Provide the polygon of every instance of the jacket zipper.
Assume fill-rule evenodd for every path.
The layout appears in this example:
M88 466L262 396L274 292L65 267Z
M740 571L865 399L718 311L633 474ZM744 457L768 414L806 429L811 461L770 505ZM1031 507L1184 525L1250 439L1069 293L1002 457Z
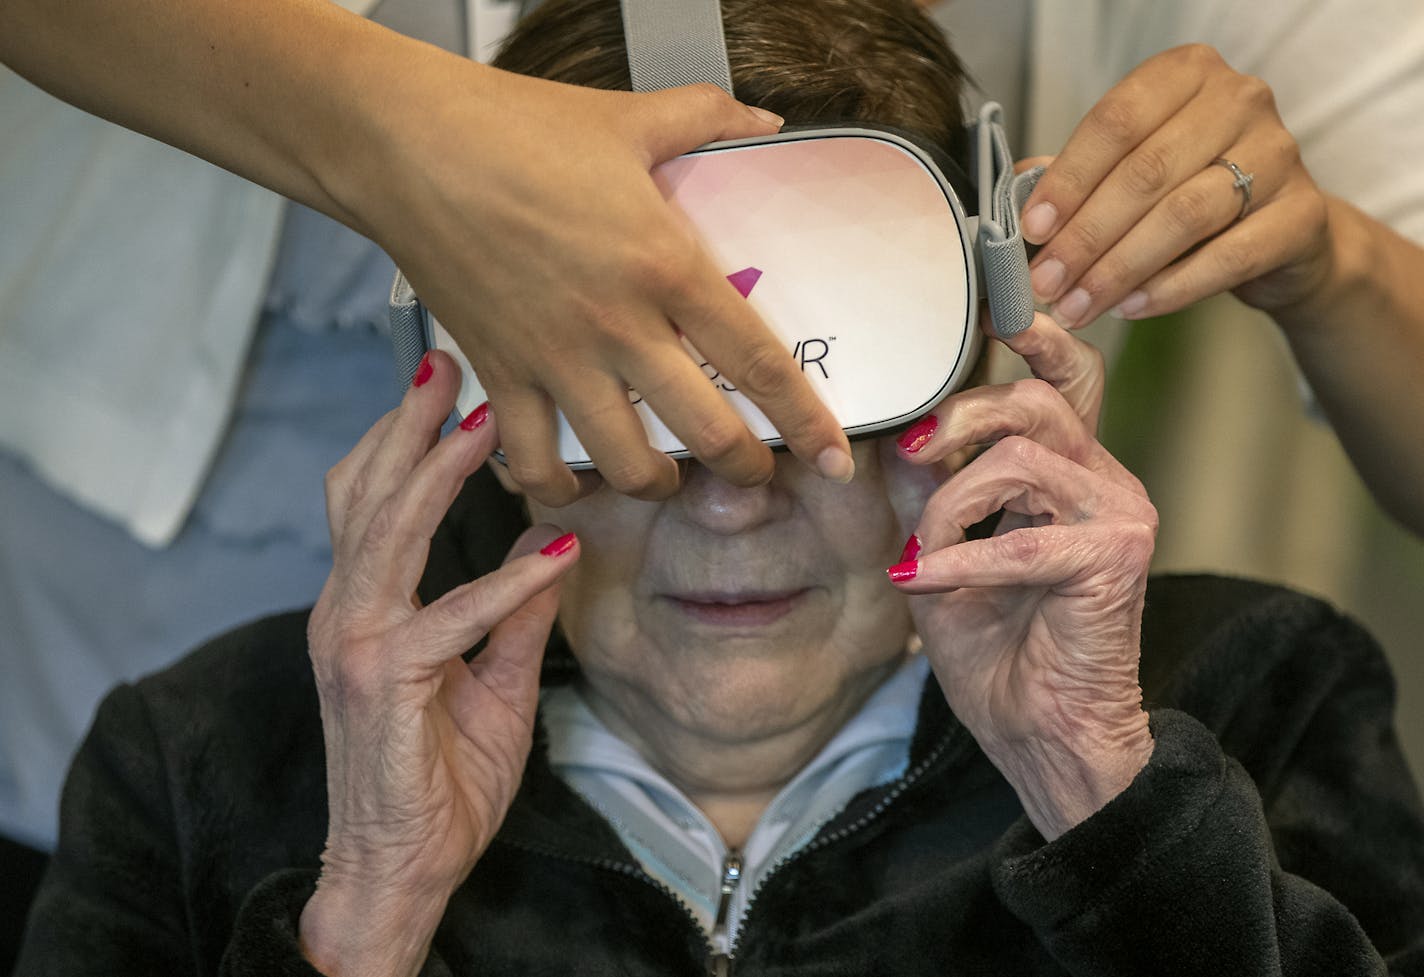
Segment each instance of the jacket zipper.
M746 932L759 896L770 880L784 868L809 855L860 831L877 819L924 776L944 756L955 736L946 732L932 752L901 778L871 809L851 823L829 834L820 835L804 846L776 862L762 877L751 893L743 910L737 940L729 949L727 955L729 961L735 958L737 946L742 934Z
M720 930L724 944L731 903L740 886L742 865L739 851L731 851L724 860L721 892L713 934L709 937L694 913L677 893L648 874L639 865L610 858L587 858L562 852L554 848L517 841L502 841L502 843L537 854L628 876L640 881L666 896L679 908L690 925L701 937L707 953L707 974L711 977L732 977L737 945L750 920L757 898L770 880L783 868L812 853L855 834L878 818L925 775L927 771L939 761L955 738L952 733L946 733L931 753L904 775L874 807L850 824L830 834L821 836L775 863L759 881L744 907L737 941L720 949L713 941ZM736 856L735 872L731 870L730 860Z
M740 852L734 849L727 852L723 860L719 900L710 941L713 951L709 958L708 977L730 977L731 969L728 934L729 909L742 881L742 858Z

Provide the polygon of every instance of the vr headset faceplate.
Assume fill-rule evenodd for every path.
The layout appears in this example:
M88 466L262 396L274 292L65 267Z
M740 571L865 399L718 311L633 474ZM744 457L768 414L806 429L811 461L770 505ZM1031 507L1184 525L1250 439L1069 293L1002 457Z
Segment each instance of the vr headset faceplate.
M906 133L864 125L791 128L770 136L711 144L655 167L652 176L666 199L685 214L707 251L776 335L851 438L869 436L908 424L965 383L977 360L981 336L976 326L980 289L987 295L995 331L1006 336L1029 326L1033 311L1025 250L1017 225L1018 210L1037 176L1014 177L999 106L989 102L970 129L968 168ZM401 379L408 384L424 352L440 348L455 357L464 375L456 409L463 417L486 399L477 372L399 273L391 295L391 325ZM773 448L784 443L766 417L684 338L684 347L758 437ZM634 22L647 15L646 1L623 0L632 67L678 65L682 56L634 42ZM629 394L653 446L678 458L690 454L632 389ZM567 420L560 418L559 448L562 459L574 469L593 465ZM701 78L677 76L661 79L676 84ZM673 33L668 43L684 43L685 35Z

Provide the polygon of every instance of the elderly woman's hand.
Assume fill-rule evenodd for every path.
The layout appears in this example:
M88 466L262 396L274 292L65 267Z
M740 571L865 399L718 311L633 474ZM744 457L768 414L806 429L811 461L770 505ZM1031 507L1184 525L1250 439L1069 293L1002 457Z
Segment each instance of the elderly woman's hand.
M1113 308L1124 318L1137 319L1169 312L1229 289L1248 303L1272 312L1301 302L1323 283L1329 272L1327 202L1301 161L1298 146L1278 115L1271 90L1262 80L1236 72L1210 47L1191 44L1151 57L1110 90L1084 118L1026 203L1023 214L1024 236L1043 246L1031 265L1034 292L1041 301L1054 303L1054 316L1068 328L1084 325ZM1219 161L1228 161L1253 178L1247 188L1237 187L1238 173Z
M1017 790L1034 825L1050 839L1087 817L1123 789L1145 764L1153 748L1138 682L1139 630L1157 517L1140 484L1097 442L1092 431L1101 398L1102 361L1097 352L1040 314L1031 328L1007 343L1029 363L1037 378L1006 385L971 389L948 399L900 441L901 456L918 463L944 458L972 445L993 444L933 493L907 549L906 561L889 571L892 581L912 598L911 609L930 661L953 709ZM1006 512L992 538L966 541L964 530L1002 508Z
M431 537L462 484L496 446L495 422L483 411L441 440L440 426L451 410L459 379L454 361L437 352L426 361L401 406L381 420L328 476L327 500L334 555L333 571L310 618L309 639L326 744L329 827L320 882L301 918L303 951L318 968L343 975L416 973L450 894L463 881L499 826L517 788L531 742L542 653L557 607L557 581L576 559L576 540L545 526L524 533L504 567L423 607L413 595L425 564ZM489 644L467 664L462 655L487 634Z

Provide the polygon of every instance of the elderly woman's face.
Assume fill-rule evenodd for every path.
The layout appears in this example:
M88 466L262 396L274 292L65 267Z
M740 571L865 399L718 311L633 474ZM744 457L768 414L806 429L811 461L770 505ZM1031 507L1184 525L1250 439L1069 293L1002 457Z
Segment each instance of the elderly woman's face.
M898 461L884 443L860 442L855 447L857 477L847 486L826 482L789 455L779 455L773 481L758 488L738 488L690 462L681 492L665 502L640 502L604 488L573 505L554 510L530 502L535 521L554 523L579 535L583 554L563 585L560 619L593 693L634 726L647 717L728 742L771 736L858 701L901 659L911 627L905 601L888 584L884 568L898 559L906 534L895 509L913 520L932 485L932 476Z

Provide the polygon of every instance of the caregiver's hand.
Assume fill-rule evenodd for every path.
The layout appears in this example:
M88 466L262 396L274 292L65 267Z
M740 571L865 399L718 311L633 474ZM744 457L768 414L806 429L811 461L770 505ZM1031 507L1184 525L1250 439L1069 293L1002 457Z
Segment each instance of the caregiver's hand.
M631 387L704 464L735 485L759 484L772 475L772 457L683 348L678 330L776 425L795 454L829 478L847 479L853 469L844 433L776 338L703 250L686 222L668 207L648 173L655 164L710 141L775 132L780 120L748 108L708 84L650 94L598 91L496 72L479 99L460 94L444 99L432 119L401 139L424 144L394 197L403 204L378 231L420 294L471 359L501 423L502 444L511 474L531 496L550 506L565 504L578 495L577 481L557 455L555 406L562 410L607 482L619 491L642 498L666 497L678 487L677 462L652 448L627 393Z
M1147 60L1108 92L1083 119L1023 207L1025 238L1043 246L1032 263L1032 284L1038 300L1053 303L1054 316L1066 327L1084 326L1111 309L1129 320L1164 314L1230 289L1246 302L1269 311L1297 304L1323 285L1330 271L1327 201L1303 165L1296 142L1280 120L1270 88L1260 79L1235 72L1212 47L1192 45L1169 50ZM1228 160L1253 177L1247 211L1233 171L1213 161Z
M1139 482L1099 445L1083 417L1096 417L1103 365L1097 352L1040 314L1030 329L1007 342L1028 361L1037 378L953 395L937 408L934 434L901 456L918 463L938 460L972 444L993 445L952 477L930 498L903 563L890 570L891 580L909 595L919 635L952 708L1018 792L1028 815L1046 838L1053 839L1097 810L1126 786L1150 758L1152 742L1138 684L1139 632L1157 515ZM1003 507L1008 514L990 539L966 541L963 530Z
M646 94L600 91L519 76L469 61L365 20L323 0L256 0L246 3L153 3L146 0L10 0L0 5L0 60L44 89L98 115L158 138L343 221L377 242L391 254L476 367L500 419L512 474L533 497L553 507L575 499L579 483L556 454L554 405L563 409L606 480L620 491L649 498L670 496L678 484L677 463L652 448L626 397L631 385L701 461L733 484L758 484L772 477L772 457L683 351L676 329L765 413L796 455L832 479L848 479L853 468L845 434L777 341L662 199L648 173L655 164L706 142L775 132L781 121L706 85Z
M381 420L327 477L327 500L334 555L334 568L312 613L308 633L325 737L329 825L320 880L301 917L300 936L308 960L327 973L392 975L418 972L449 895L462 882L499 827L518 785L531 742L542 653L557 607L557 581L577 558L577 541L546 526L526 531L501 569L454 590L424 608L414 596L434 531L464 481L488 456L497 439L493 418L439 438L440 426L453 404L458 378L453 360L437 352L398 408ZM461 656L486 634L488 644L468 665Z

